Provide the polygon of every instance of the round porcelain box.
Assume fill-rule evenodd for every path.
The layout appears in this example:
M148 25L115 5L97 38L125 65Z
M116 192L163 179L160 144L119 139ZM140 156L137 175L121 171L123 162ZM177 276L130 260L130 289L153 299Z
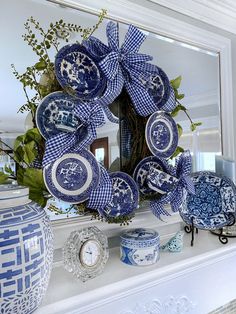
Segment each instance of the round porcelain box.
M138 228L129 230L123 234L121 236L120 253L121 251L121 261L129 265L140 266L146 266L151 265L155 263L159 260L160 236L156 231L151 229Z

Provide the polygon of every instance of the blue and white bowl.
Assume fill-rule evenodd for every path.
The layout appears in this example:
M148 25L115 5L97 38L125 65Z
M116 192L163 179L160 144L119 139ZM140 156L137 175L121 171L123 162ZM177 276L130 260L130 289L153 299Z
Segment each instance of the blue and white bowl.
M139 228L135 228L137 229L132 229L127 231L121 235L120 252L120 257L121 261L129 265L138 266L146 266L154 264L159 260L160 238L159 234L155 230L149 229Z

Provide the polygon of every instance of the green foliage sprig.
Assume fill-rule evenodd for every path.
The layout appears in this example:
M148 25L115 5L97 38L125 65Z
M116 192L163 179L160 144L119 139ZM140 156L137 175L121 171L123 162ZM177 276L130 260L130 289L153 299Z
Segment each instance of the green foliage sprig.
M189 114L188 113L188 109L184 106L181 104L179 100L183 99L185 95L183 94L179 94L178 90L180 86L182 79L181 75L180 77L179 75L178 77L170 81L171 85L174 90L176 102L178 104L171 114L173 118L174 117L177 116L180 111L183 111L186 115L190 122L190 129L193 133L195 131L198 126L202 125L202 123L200 122L193 122ZM177 128L178 126L179 136L183 135L182 134L182 129L180 125L178 123Z
M104 222L104 221L110 224L112 223L119 224L121 225L119 226L128 226L131 222L132 224L132 219L134 216L135 215L130 215L114 217L104 217L100 216L98 212L92 212L92 220L95 219Z
M45 149L45 144L44 140L36 127L35 118L36 109L42 98L53 92L62 90L56 78L54 70L54 64L50 59L50 53L52 48L55 55L60 47L60 42L59 38L68 42L68 36L72 33L79 33L83 41L93 34L102 22L106 14L106 10L102 10L98 17L98 21L93 27L84 28L78 25L69 23L65 23L62 19L54 23L50 23L49 27L46 31L41 27L39 22L32 17L29 18L24 25L26 33L22 36L24 41L30 46L38 59L36 63L27 67L24 73L20 74L12 63L13 73L18 81L22 84L23 89L26 99L26 103L21 106L18 112L30 111L32 115L34 128L28 131L24 134L17 137L14 146L14 159L17 164L17 183L29 187L29 197L41 205L45 207L48 197L48 192L44 183L42 169L38 169L34 168L34 161L42 162ZM0 183L7 181L6 174L1 174ZM30 98L29 91L34 91L34 95Z
M39 22L32 17L29 18L24 25L25 27L26 33L22 36L25 42L30 46L39 60L33 65L27 67L25 72L21 74L17 71L14 65L12 64L13 73L17 79L22 83L27 102L19 108L19 112L31 111L34 120L35 111L41 99L52 92L62 90L62 89L55 77L54 70L54 63L50 61L49 51L52 47L57 53L60 45L59 37L68 43L68 35L72 33L79 33L82 40L88 39L95 31L99 27L107 13L106 10L102 10L98 17L98 21L93 27L84 28L79 25L64 22L62 19L54 23L50 23L49 27L46 31L41 27ZM28 94L28 89L35 91L35 95L30 98ZM44 79L44 84L42 81L42 76Z

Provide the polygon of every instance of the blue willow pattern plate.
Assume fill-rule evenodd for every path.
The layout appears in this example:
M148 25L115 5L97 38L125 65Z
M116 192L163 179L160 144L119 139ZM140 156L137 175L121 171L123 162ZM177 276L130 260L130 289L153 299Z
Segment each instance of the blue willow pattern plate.
M145 136L147 144L152 154L161 158L169 158L175 151L178 145L178 131L177 126L174 120L171 115L165 112L161 111L157 111L150 116L147 122L145 132Z
M139 199L139 195L138 188L134 180L127 174L123 172L118 171L110 174L110 177L112 181L112 199L108 205L103 210L106 217L113 217L126 216L131 214L138 206Z
M192 219L194 226L200 229L207 229L209 230L221 228L232 223L233 217L231 216L235 216L236 206L236 189L234 183L230 179L216 175L214 172L204 171L200 172L197 172L192 175L192 179L195 187L195 195L188 194L180 210L180 214L182 218L187 224L191 224Z
M95 59L91 57L91 56L84 46L77 44L67 45L60 49L56 56L55 61L55 73L58 80L61 86L69 93L77 97L85 100L89 100L96 97L100 96L103 92L106 85L106 81L104 76L101 71L99 66Z
M144 195L153 195L157 194L157 192L152 190L148 185L147 177L151 168L153 167L159 170L164 171L166 172L168 163L164 160L162 160L155 156L149 156L140 161L136 167L133 174L133 177L138 187L140 192Z
M152 96L154 102L157 106L157 107L161 109L169 99L171 89L169 80L165 72L160 68L156 66L157 70L157 73L152 73L150 76L148 81L144 82L144 86L147 90L150 96Z
M74 152L65 154L60 158L48 165L44 169L44 181L49 192L55 197L65 202L73 204L80 203L88 199L92 190L98 186L100 179L100 168L93 154L86 150L76 153Z
M42 136L46 139L51 136L55 135L59 132L70 132L75 131L80 124L80 120L74 116L73 112L74 108L80 104L79 100L65 93L61 92L54 92L44 97L39 105L36 112L36 123L39 130Z

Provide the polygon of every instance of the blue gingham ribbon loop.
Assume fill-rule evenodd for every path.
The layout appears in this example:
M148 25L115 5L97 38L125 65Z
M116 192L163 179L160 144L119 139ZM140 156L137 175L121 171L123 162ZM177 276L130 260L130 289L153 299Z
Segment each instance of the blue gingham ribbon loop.
M186 189L188 193L193 194L195 193L194 185L191 178L190 177L192 169L192 160L191 155L189 150L183 152L180 156L176 163L176 175L179 180L178 185Z
M108 46L106 46L99 40L91 36L84 44L90 53L96 57L103 72L107 79L107 87L104 95L97 100L102 106L107 106L119 95L124 85L130 96L137 113L143 116L146 116L156 111L157 108L152 97L145 88L142 83L141 77L143 77L147 80L152 72L156 71L156 67L146 62L153 60L152 56L138 53L139 49L146 37L146 35L138 29L132 25L130 25L121 48L119 46L119 39L118 24L110 21L107 25L107 30Z
M112 197L112 182L109 175L107 171L104 167L100 165L101 174L101 178L98 187L91 192L87 206L88 208L97 210L102 217L103 215L103 210L110 201L111 201Z
M46 147L44 156L43 161L44 168L46 165L59 158L64 154L75 150L79 152L86 148L95 140L97 136L96 132L96 128L101 126L105 124L105 120L103 110L101 106L97 104L91 103L84 103L77 106L74 110L74 114L81 122L78 128L73 132L67 133L61 132L54 136L53 136L46 141ZM80 131L83 130L83 132Z
M174 212L178 211L182 205L183 201L186 196L186 192L193 194L195 193L194 185L192 181L190 176L192 167L192 162L191 155L189 151L184 151L176 161L175 167L171 167L167 170L170 170L172 175L176 176L179 179L174 189L174 190L163 196L159 199L150 202L150 206L152 211L154 215L160 219L161 215L170 215L164 208L166 204L171 204L172 210Z

